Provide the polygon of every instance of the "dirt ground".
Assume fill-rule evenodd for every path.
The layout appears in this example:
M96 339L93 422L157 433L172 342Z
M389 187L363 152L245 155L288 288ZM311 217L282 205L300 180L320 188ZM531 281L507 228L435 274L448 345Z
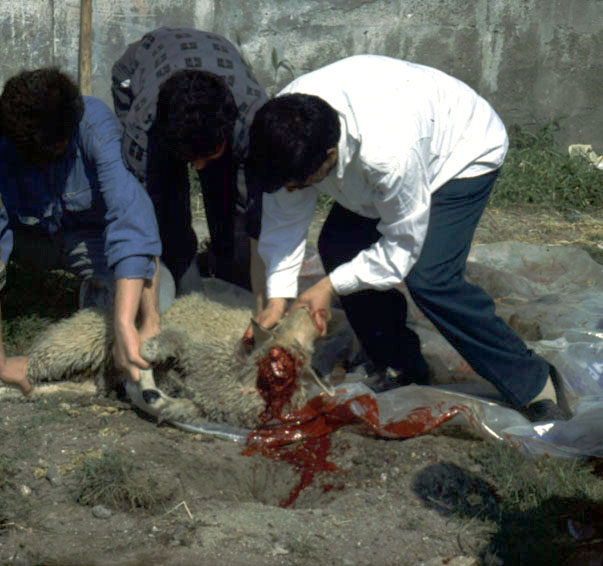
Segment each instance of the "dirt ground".
M328 460L336 465L335 471L319 473L291 506L281 507L301 478L292 466L257 455L244 455L242 445L226 439L190 433L151 420L121 400L96 396L92 384L74 387L48 387L26 399L7 389L0 393L0 565L73 565L234 566L293 565L338 566L456 566L518 564L603 564L601 548L592 546L578 558L579 542L573 542L565 524L554 527L555 537L536 542L548 548L544 556L526 540L519 550L505 549L505 536L518 518L503 515L497 490L483 462L493 446L451 426L427 435L402 441L371 438L346 427L333 434ZM545 244L578 245L603 264L603 218L577 214L568 217L519 210L512 212L488 210L477 232L477 242L490 242L511 239ZM128 472L151 496L135 505L94 506L82 500L81 476L84 463L99 461L108 453L133 466Z

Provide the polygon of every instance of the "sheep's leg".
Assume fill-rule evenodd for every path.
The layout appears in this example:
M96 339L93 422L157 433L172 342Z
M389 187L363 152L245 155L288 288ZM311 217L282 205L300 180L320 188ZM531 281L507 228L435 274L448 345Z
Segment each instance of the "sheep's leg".
M167 328L154 337L150 338L143 343L140 350L142 358L151 363L158 363L166 361L171 358L177 359L182 350L186 348L190 341L185 333L179 330Z
M127 382L126 389L134 404L146 412L158 418L159 421L164 421L179 422L193 424L203 420L200 410L191 400L183 398L174 398L167 395L155 386L151 370L141 370L141 381L137 383Z
M156 386L152 369L140 370L140 380L138 384L138 389L144 403L139 407L161 420L188 423L194 423L203 420L199 409L191 400L183 398L175 398L167 395ZM167 329L156 336L144 342L141 348L141 356L150 363L159 363L171 358L179 359L189 342L188 338L183 332L172 329Z

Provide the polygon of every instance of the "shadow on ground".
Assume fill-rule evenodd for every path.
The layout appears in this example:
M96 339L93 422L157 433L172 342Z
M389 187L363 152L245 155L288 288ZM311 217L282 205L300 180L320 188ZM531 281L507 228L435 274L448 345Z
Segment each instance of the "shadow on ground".
M565 566L603 566L603 505L585 498L551 497L526 511L519 511L514 504L505 501L499 494L496 486L484 480L477 474L451 463L441 462L427 467L416 477L413 487L414 491L424 502L426 506L436 510L445 517L462 517L470 521L491 521L495 524L489 545L480 553L483 566L498 565Z

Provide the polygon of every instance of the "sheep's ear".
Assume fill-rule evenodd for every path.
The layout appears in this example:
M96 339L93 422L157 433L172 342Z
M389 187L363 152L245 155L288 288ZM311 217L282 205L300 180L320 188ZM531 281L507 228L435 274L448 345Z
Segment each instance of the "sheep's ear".
M274 332L265 328L258 324L255 320L251 319L251 324L253 332L253 339L250 343L243 339L239 340L235 346L233 354L236 360L241 364L245 364L249 355L260 346L270 339L274 338Z

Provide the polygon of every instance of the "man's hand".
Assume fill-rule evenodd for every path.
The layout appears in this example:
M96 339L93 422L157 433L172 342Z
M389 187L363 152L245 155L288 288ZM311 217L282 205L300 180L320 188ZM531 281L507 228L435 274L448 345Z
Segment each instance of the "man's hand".
M140 378L139 369L149 369L149 365L141 356L139 351L141 343L155 334L159 331L160 322L157 305L158 269L152 282L146 282L141 279L118 279L116 283L114 320L114 336L113 357L116 368L125 372L131 381L138 382ZM141 328L137 330L135 322L137 312L140 308L141 317Z
M331 303L335 293L334 289L328 276L326 276L314 285L302 293L292 305L289 310L289 313L299 308L307 308L312 316L316 326L322 337L326 336L328 322L331 318Z
M33 389L33 387L26 377L28 361L28 358L24 356L17 356L15 357L5 358L4 364L0 368L0 380L8 385L18 387L24 395L28 395Z
M134 324L116 325L115 332L115 340L113 348L113 357L116 368L127 373L129 379L134 382L139 382L139 369L146 369L150 367L148 363L140 355L140 346L143 340L150 336L142 337L139 333Z
M152 283L146 285L142 279L118 279L115 285L115 309L113 321L115 340L113 347L113 358L116 368L125 372L129 379L135 382L140 380L139 369L147 369L150 365L140 356L140 345L142 341L152 335L153 329L158 328L159 315L156 308L156 288ZM142 321L142 328L140 334L136 327L135 318L140 306ZM156 272L153 282L158 279Z
M287 299L283 298L273 298L268 300L266 308L255 317L255 321L262 327L267 329L271 328L279 322L284 315L287 303Z

